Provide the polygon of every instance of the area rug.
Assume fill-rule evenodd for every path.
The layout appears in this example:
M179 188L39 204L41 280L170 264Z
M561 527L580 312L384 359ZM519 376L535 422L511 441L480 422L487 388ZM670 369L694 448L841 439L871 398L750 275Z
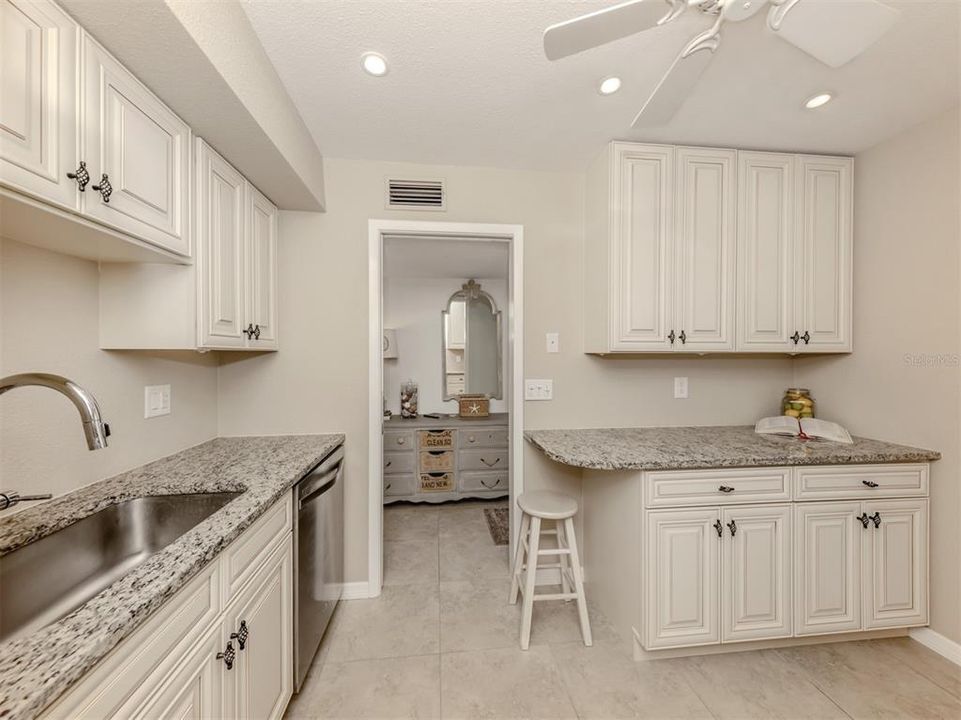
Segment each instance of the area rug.
M484 512L487 522L490 534L495 545L508 545L509 541L509 508L485 508Z

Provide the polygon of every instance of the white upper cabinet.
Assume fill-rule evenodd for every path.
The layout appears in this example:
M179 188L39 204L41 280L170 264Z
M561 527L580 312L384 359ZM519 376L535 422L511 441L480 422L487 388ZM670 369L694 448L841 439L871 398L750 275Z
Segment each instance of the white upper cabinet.
M613 142L588 170L585 252L585 353L691 352L851 352L851 296L853 171L851 158L811 156Z
M790 339L795 330L795 298L794 253L795 159L793 155L750 152L738 152L738 227L737 234L738 274L737 279L738 349L772 352L793 351L795 346Z
M734 350L736 202L736 151L682 147L676 149L675 236L675 255L673 281L675 296L672 329L675 334L674 349L700 352Z
M851 312L853 231L852 227L853 179L853 162L851 158L797 156L797 235L795 268L799 269L801 288L797 298L796 325L802 336L798 349L804 352L851 351Z
M252 335L248 338L250 347L254 349L277 349L277 278L278 274L277 255L277 239L278 229L277 208L264 196L248 183L246 201L247 223L247 270L248 274L247 313L248 322L253 324Z
M77 135L78 121L77 102L79 27L53 3L42 0L0 0L0 183L36 198L70 210L79 210L80 197L77 183L66 175L77 171L79 161Z
M180 255L190 256L189 202L190 128L90 37L85 37L83 45L84 82L83 87L84 144L82 153L93 180L84 195L83 211L87 215Z

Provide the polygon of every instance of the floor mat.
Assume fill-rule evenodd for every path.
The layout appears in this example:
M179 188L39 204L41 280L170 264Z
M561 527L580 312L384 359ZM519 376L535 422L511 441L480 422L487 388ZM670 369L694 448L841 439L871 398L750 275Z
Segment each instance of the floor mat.
M484 512L487 522L490 534L495 545L509 545L509 508L485 508Z

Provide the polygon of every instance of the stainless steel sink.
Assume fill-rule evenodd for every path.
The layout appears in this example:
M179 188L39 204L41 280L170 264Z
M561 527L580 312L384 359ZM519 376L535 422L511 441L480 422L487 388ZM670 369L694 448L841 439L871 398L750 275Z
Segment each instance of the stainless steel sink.
M194 494L141 497L116 504L80 520L50 535L0 557L0 641L27 634L54 622L72 611L234 499L241 493L202 493Z

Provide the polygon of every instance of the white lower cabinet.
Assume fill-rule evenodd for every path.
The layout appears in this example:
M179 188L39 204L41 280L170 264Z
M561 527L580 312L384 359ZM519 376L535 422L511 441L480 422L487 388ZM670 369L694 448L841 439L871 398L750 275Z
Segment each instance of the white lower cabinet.
M644 649L652 650L920 626L928 623L928 498L909 496L927 493L926 464L765 469L782 477L781 486L793 485L793 501L752 505L743 478L735 482L732 470L704 470L643 473L640 479L645 546L642 556L642 627L637 633ZM837 498L825 503L806 501L811 494ZM708 497L711 486L721 489L717 497ZM689 508L700 496L706 506ZM898 491L908 497L891 498Z
M271 720L282 717L293 690L293 632L291 504L289 496L284 496L215 560L43 713L44 718L80 719L109 718L218 720L240 718Z

